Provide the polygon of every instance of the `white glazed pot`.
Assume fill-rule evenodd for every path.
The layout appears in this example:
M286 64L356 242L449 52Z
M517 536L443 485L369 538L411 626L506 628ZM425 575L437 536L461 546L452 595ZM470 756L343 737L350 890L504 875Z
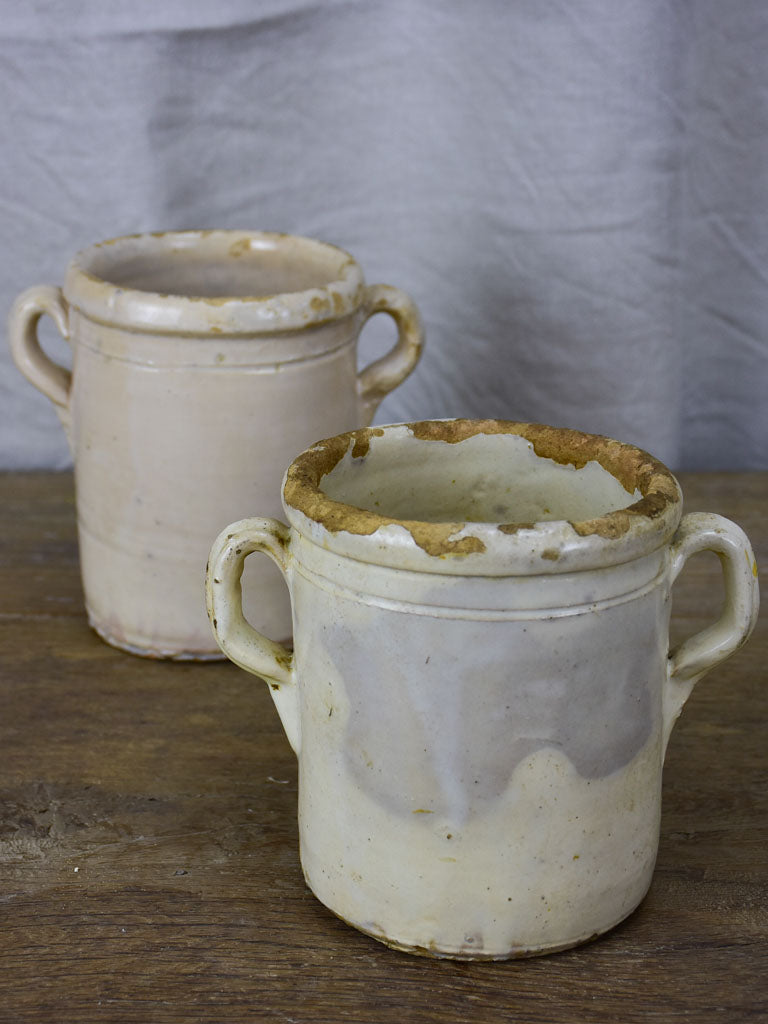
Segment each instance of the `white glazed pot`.
M681 493L672 473L646 453L617 441L538 425L458 420L372 428L323 441L294 460L284 479L284 506L291 528L270 519L245 520L228 527L213 544L207 579L209 610L222 649L238 665L265 678L299 762L300 855L307 882L321 901L350 924L398 949L459 958L501 958L544 953L577 944L611 928L636 908L650 884L658 844L662 762L672 726L696 680L745 641L754 625L758 603L756 568L749 542L739 527L714 514L681 516ZM689 556L702 549L717 552L724 566L725 609L719 622L670 653L667 646L671 585ZM245 557L256 550L268 553L284 573L293 603L295 654L258 634L242 616L239 581Z
M66 429L74 457L82 575L89 620L104 640L135 653L176 657L221 657L206 616L202 580L210 539L223 523L257 508L278 514L280 479L291 457L318 437L369 423L380 400L409 374L420 356L422 332L416 307L405 294L387 285L366 286L359 266L349 254L333 246L295 236L239 231L206 231L133 236L95 245L74 257L62 288L34 287L18 297L10 318L10 343L16 363L29 380L53 401ZM261 629L283 638L290 637L290 607L277 570L265 562L248 570L251 612ZM392 315L400 333L393 351L358 374L357 339L365 320L380 311ZM47 359L36 338L37 320L47 312L73 347L73 374Z

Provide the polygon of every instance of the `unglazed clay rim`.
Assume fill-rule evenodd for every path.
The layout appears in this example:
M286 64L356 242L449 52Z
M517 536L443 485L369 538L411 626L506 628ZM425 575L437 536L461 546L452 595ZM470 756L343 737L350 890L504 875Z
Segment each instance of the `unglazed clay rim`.
M648 555L667 543L678 527L682 512L682 496L678 482L666 466L641 449L627 443L566 428L510 421L457 419L424 421L364 428L321 441L295 459L284 476L283 503L291 525L314 542L337 553L366 562L444 574L507 575L511 573L558 573L605 567ZM595 460L629 491L639 490L643 497L624 508L584 521L549 521L530 523L455 522L439 523L395 519L332 499L321 490L321 481L347 453L363 458L375 438L403 429L423 441L458 443L478 434L514 434L529 440L538 456L579 468Z
M97 243L77 253L68 267L63 290L67 301L91 319L108 325L136 330L147 329L154 333L225 334L254 334L296 330L338 320L355 312L364 300L365 288L362 270L353 257L342 248L314 239L272 232L240 230L204 230L128 235ZM174 246L188 250L196 240L202 243L222 243L222 260L238 258L229 254L233 246L255 240L273 248L288 244L333 259L338 263L337 278L327 284L304 290L265 296L234 296L210 297L161 293L121 286L92 271L93 262L109 247L114 247L116 263L129 249L135 256L144 251L173 251Z

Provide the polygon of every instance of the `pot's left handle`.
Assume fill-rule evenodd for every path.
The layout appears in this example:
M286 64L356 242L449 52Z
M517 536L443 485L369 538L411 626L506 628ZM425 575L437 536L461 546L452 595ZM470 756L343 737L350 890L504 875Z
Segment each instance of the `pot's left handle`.
M16 298L10 313L8 324L10 349L16 365L25 377L53 403L68 437L70 432L70 416L69 401L71 386L71 374L69 370L51 360L41 348L37 334L37 326L41 317L46 314L52 318L63 338L69 342L68 306L60 288L46 285L30 287Z
M283 575L290 590L290 528L276 519L251 518L237 522L224 529L213 544L206 573L206 593L208 613L217 642L227 657L242 668L266 680L289 742L298 756L300 745L300 724L298 690L293 664L293 654L283 645L269 639L250 625L243 614L241 578L246 557L255 552L263 552L273 560Z
M759 606L758 572L754 554L748 538L738 525L719 515L708 513L692 513L684 517L671 545L671 582L675 580L690 557L701 551L713 551L721 562L725 592L723 610L720 619L669 652L668 669L663 705L666 744L674 724L695 684L705 673L732 654L748 639L756 622Z

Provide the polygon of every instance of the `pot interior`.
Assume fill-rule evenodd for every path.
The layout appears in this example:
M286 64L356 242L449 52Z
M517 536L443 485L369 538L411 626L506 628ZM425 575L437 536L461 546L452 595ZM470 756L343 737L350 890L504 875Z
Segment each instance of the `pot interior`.
M240 232L181 232L121 239L95 247L94 255L85 269L95 277L121 288L192 298L261 298L325 287L338 281L349 258L347 254L329 245L291 236L249 234Z
M352 446L330 472L322 477L318 488L332 500L396 520L434 522L525 523L590 520L631 505L642 496L640 490L628 491L617 478L595 461L580 465L537 455L531 441L512 433L477 434L459 442L419 438L404 431L387 430L381 437L373 436L366 454L354 458Z

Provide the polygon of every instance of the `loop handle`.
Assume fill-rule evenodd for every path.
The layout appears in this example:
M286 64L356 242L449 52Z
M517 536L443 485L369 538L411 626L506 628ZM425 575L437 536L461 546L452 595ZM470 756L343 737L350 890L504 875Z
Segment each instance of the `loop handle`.
M395 346L385 355L361 371L358 376L358 391L361 409L362 426L370 424L378 406L385 396L403 382L413 370L421 355L424 339L424 333L419 311L412 299L405 293L391 285L377 284L366 287L367 319L378 313L386 313L394 319L398 329L398 337Z
M41 317L46 314L52 318L63 338L69 342L68 310L61 289L53 286L42 285L29 288L18 296L12 307L8 324L10 348L17 367L32 384L52 401L66 429L69 424L69 398L71 386L71 372L51 360L41 349L37 333L37 326Z
M724 517L709 513L693 513L684 517L671 545L671 583L677 578L689 558L702 551L711 551L718 555L722 567L725 591L724 610L719 620L669 652L668 677L665 689L663 707L666 737L667 741L672 728L696 682L708 671L733 653L746 642L756 623L759 605L757 566L750 542L740 527Z
M267 638L248 623L243 614L241 578L246 557L255 552L263 552L273 560L282 573L290 589L289 569L290 559L290 528L277 520L264 518L250 518L235 523L226 528L215 541L211 550L206 576L206 593L208 613L217 642L228 658L242 668L265 679L270 686L272 696L290 744L298 755L300 744L300 723L297 686L293 666L293 654L283 645Z

